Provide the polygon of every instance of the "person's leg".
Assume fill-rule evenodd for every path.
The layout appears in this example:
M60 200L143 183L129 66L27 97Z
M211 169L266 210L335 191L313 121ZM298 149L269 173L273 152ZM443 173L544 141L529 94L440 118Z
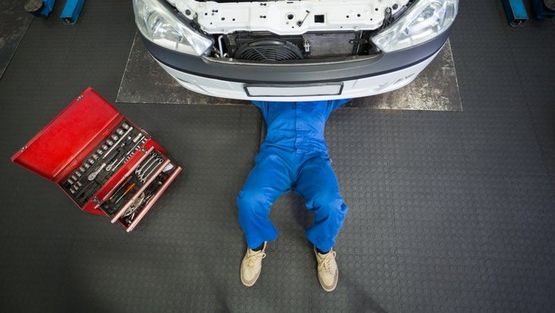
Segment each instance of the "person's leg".
M269 218L271 207L273 203L281 194L289 189L292 183L291 176L291 171L286 162L279 156L268 151L261 151L257 157L255 166L251 171L245 183L236 200L238 211L239 223L245 235L247 246L251 249L255 249L266 242L277 238L277 231Z
M265 256L266 241L273 240L277 237L277 231L269 219L269 215L272 204L283 192L290 188L291 182L291 172L284 159L279 156L268 151L263 151L256 157L256 165L251 171L242 190L237 198L237 204L239 211L239 223L245 235L248 247L244 257L241 263L240 272L241 282L248 287L253 286L259 278L262 267L262 260Z
M329 159L325 157L315 157L308 160L303 164L294 189L305 198L307 209L314 212L314 222L306 231L307 239L321 252L327 252L334 246L336 237L342 225L348 211L348 208L340 194L338 182L335 174L331 166Z
M318 279L323 289L328 292L335 290L338 282L338 267L336 261L336 252L332 249L335 244L335 239L342 225L347 213L348 209L340 194L337 179L328 158L324 156L309 159L303 164L298 178L296 184L296 189L305 199L307 208L314 212L314 222L306 231L307 238L314 246L318 272Z

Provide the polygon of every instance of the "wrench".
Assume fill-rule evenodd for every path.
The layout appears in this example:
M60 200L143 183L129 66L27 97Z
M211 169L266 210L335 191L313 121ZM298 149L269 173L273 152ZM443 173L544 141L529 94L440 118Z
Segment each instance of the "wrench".
M146 168L144 172L141 174L140 181L144 183L147 179L155 170L163 161L164 160L160 158L156 158L155 161L150 164L148 168Z
M135 171L136 174L139 175L142 173L145 168L151 161L155 159L156 155L157 154L153 154L147 158Z
M137 142L124 156L120 158L118 162L114 164L115 163L110 164L110 166L106 167L106 170L109 171L113 171L121 165L121 163L126 162L131 156L138 148L137 148L139 144L143 143L142 139L141 141Z
M106 165L106 163L103 163L101 166L89 175L88 176L88 180L91 181L95 179L100 172Z

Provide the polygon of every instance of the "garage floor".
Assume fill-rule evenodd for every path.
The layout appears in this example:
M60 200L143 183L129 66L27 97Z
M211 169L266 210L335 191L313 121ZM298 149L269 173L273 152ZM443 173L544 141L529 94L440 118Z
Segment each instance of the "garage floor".
M0 161L2 218L0 222L0 312L425 312L555 312L555 62L555 23L531 23L527 28L512 30L507 26L499 1L464 0L451 40L458 74L464 112L383 111L360 107L343 108L332 115L327 131L332 156L350 212L337 244L341 283L333 294L325 294L317 283L314 259L301 231L309 218L299 197L290 194L280 199L271 214L282 234L270 247L259 283L249 290L240 284L238 270L244 247L233 200L250 168L260 139L261 117L253 106L118 104L118 108L160 140L187 170L135 232L127 234L104 220L81 213L53 185L7 161L12 154L89 84L114 102L135 31L130 1L88 1L77 26L63 26L54 15L48 20L34 19L0 82Z

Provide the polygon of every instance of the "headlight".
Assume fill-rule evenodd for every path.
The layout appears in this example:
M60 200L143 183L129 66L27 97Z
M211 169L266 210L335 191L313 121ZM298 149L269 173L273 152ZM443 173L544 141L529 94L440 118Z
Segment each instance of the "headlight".
M373 43L384 52L389 52L406 48L425 42L436 37L448 29L452 24L458 12L458 0L418 0L408 10L404 15L383 31L372 38Z
M158 0L133 0L136 24L142 35L156 44L166 48L193 55L202 55L212 46L213 41L194 30L178 18L166 5Z

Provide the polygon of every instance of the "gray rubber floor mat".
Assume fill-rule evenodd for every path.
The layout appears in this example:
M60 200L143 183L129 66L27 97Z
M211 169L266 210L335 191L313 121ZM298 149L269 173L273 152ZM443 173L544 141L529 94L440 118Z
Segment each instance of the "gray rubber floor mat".
M501 3L477 0L461 1L461 11L451 38L465 112L383 111L353 105L333 113L326 132L333 164L350 211L337 243L340 278L338 289L330 295L319 289L313 255L304 238L303 228L310 220L301 198L294 194L283 195L270 213L281 234L270 246L260 281L251 289L241 286L238 269L245 246L236 220L235 197L251 167L260 136L261 121L258 111L250 106L167 105L117 103L119 109L154 135L186 169L135 232L128 234L100 218L79 212L53 185L10 163L7 158L89 84L110 100L115 100L135 31L130 1L87 1L86 11L74 27L69 28L52 19L32 23L0 84L0 202L3 210L0 222L0 312L381 312L395 313L466 312L553 312L555 308L555 210L553 80L555 64L547 62L555 42L552 24L535 24L517 31L507 27ZM38 50L48 62L36 59Z
M250 102L206 96L190 91L183 87L173 78L160 67L148 52L144 46L140 36L136 32L129 54L125 70L123 74L118 92L116 101L124 103L153 103L176 104L188 104L245 105Z
M363 106L375 109L420 110L449 111L462 111L462 105L460 97L455 65L450 43L448 42L434 61L420 74L415 81L400 90L378 96L355 99L353 104L357 106ZM150 55L142 43L140 36L136 34L129 55L125 71L120 84L116 101L126 103L154 103L183 104L200 103L212 105L230 104L235 105L245 105L249 102L205 96L191 91L183 87L173 78L162 69Z
M0 79L1 79L18 46L20 41L23 37L33 19L32 15L24 11L22 1L18 0L4 0L0 2Z

